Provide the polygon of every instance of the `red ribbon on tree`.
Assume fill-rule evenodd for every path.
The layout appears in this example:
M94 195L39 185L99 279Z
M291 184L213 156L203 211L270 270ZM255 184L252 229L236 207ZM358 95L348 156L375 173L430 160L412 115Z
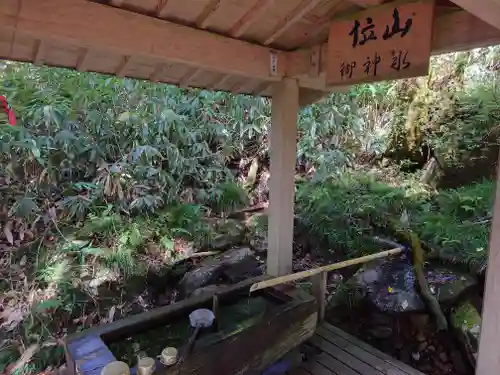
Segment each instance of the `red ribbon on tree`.
M11 126L15 126L16 124L16 119L13 111L6 99L5 97L0 95L0 104L3 109L7 115L8 117L8 121Z

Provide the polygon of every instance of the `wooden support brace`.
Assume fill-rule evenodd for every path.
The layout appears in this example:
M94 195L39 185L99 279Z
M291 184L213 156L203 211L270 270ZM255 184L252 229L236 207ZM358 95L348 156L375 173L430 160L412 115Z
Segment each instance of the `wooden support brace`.
M327 272L322 272L318 274L311 277L312 284L312 292L317 301L318 305L318 320L320 321L324 320L325 316L326 309L327 279Z
M296 161L296 147L297 125L299 106L299 92L297 80L289 78L283 78L281 82L274 84L272 98L272 120L270 140L270 195L268 228L269 232L267 264L267 274L276 276L289 274L292 270L294 211L294 200L295 186L294 177Z

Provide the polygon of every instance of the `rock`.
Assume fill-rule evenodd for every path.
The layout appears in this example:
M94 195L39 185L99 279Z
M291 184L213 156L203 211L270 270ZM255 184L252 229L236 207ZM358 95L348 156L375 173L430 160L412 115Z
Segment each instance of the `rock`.
M218 234L210 243L209 248L212 250L226 250L232 247L237 246L241 244L244 237L245 229L245 225L238 220L230 219L226 219L224 220L218 220L214 224L215 229Z
M232 283L236 283L244 280L250 278L259 276L263 274L262 262L261 262L253 257L248 257L230 267L229 267L224 270L224 276Z
M411 261L405 254L395 260L378 260L365 265L355 275L352 281L365 298L380 311L393 313L408 312L420 312L426 310L426 305L415 288L413 271ZM429 268L424 270L431 290L442 304L451 304L467 289L475 286L475 279L465 274L459 274L443 268Z
M393 332L392 328L387 326L378 326L369 330L369 332L373 337L381 339L386 339L392 336Z
M412 358L416 361L419 361L421 357L420 353L418 352L414 352L411 354Z
M254 254L250 248L246 247L241 247L243 248L237 248L226 252L219 257L220 261L221 262L226 266L232 266L237 264L242 261L246 258L250 257Z
M204 259L201 263L199 268L193 270L186 273L179 284L180 290L183 297L189 297L193 291L205 286L216 282L219 278L223 276L224 272L228 269L235 266L249 258L253 257L253 252L248 247L244 247L228 251L216 257Z
M208 285L195 290L191 294L191 296L198 296L206 294L215 294L219 292L224 286L223 285L211 284L213 285Z
M187 272L184 276L179 283L179 287L183 297L189 297L193 291L211 283L216 282L218 278L222 275L223 267L224 267L223 263L220 263L209 266L203 266L194 270Z

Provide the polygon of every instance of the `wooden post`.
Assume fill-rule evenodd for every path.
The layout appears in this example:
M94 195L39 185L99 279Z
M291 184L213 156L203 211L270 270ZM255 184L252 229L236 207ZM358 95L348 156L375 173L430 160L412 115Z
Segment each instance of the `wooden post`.
M299 93L297 81L290 78L283 78L281 82L274 84L272 95L272 121L270 137L270 173L270 194L268 228L268 242L267 273L272 276L285 275L292 272L293 231L294 219L294 198L295 188L294 177L296 161L296 146L297 122L299 107Z
M324 320L326 308L326 303L327 281L327 272L322 272L316 275L311 278L312 284L312 292L317 301L318 305L318 321L320 322Z
M494 202L493 219L490 231L488 258L488 263L482 312L482 320L479 350L476 374L481 375L500 374L500 357L498 349L498 344L500 341L500 174L497 166L497 177L496 194Z

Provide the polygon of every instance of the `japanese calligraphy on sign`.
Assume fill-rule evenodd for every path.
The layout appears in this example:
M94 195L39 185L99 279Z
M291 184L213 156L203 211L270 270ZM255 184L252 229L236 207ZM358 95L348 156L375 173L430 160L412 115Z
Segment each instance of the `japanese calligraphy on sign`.
M413 2L396 5L388 5L366 10L349 19L334 21L331 27L328 48L327 85L342 85L427 75L431 51L434 4L434 0L422 0Z

